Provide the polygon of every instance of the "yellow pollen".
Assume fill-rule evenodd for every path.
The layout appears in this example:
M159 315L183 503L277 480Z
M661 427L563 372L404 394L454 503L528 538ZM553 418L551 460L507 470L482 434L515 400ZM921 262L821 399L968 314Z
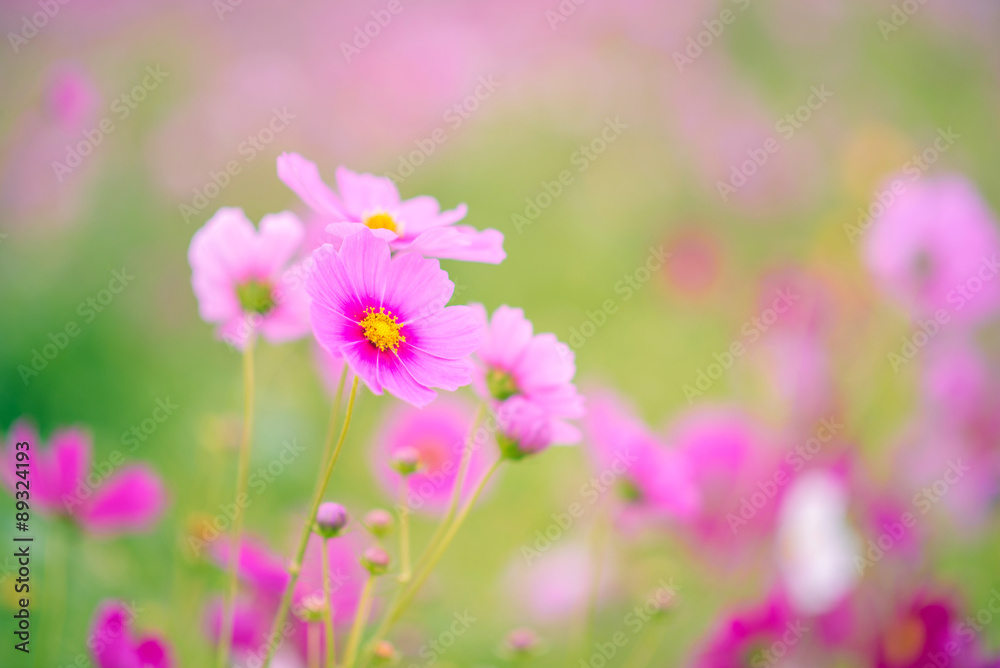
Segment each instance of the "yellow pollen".
M382 307L377 311L373 307L369 307L364 311L365 316L359 323L363 328L365 337L381 351L390 350L397 353L400 343L406 341L406 337L400 333L403 324L398 323L396 317Z
M390 214L383 212L379 212L366 217L364 221L364 224L371 229L386 229L394 232L398 232L397 223Z

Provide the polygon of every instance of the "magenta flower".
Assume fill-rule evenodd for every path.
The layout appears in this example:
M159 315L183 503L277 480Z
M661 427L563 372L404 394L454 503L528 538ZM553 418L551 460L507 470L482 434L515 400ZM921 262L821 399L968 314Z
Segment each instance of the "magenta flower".
M525 318L522 309L500 306L489 320L483 305L474 305L482 327L486 330L485 340L476 353L480 364L475 377L475 387L478 393L492 403L503 433L513 437L513 446L522 441L522 452L536 452L551 444L572 444L582 439L580 431L566 420L584 416L583 399L572 382L575 372L574 353L551 333L534 335L532 323Z
M886 621L880 631L868 663L876 668L919 668L937 665L943 660L945 665L961 668L970 668L981 665L973 660L974 651L968 650L953 659L949 650L954 647L965 648L967 641L965 634L973 631L965 624L966 632L960 632L958 613L949 601L932 598L920 592L896 611L895 615Z
M767 600L751 608L727 614L722 616L697 653L695 660L690 664L695 668L743 668L747 666L788 666L813 665L809 663L802 663L800 652L804 644L803 638L810 629L810 625L797 618L780 595L773 595Z
M432 387L453 391L471 382L472 364L467 358L481 343L483 332L473 310L465 306L445 306L454 292L454 285L436 261L409 254L392 258L388 244L365 227L347 238L338 252L329 245L319 248L313 256L319 258L308 275L305 288L312 299L311 312L314 333L320 344L331 354L341 353L351 368L376 395L386 391L416 406L426 405L436 397Z
M278 175L312 210L328 219L328 230L337 246L345 238L365 226L390 243L393 251L415 253L428 257L498 264L507 256L502 248L504 235L495 229L477 230L473 227L453 225L466 216L467 207L463 204L455 209L442 212L436 199L425 195L404 201L391 179L370 174L357 174L343 167L338 168L336 174L339 196L323 182L315 164L294 153L284 153L278 159Z
M147 466L139 464L126 465L113 472L91 471L91 439L85 432L77 429L62 429L53 434L48 449L43 449L36 430L25 420L13 425L9 434L2 477L4 484L14 494L25 487L16 484L23 479L16 475L16 471L26 471L30 486L31 505L43 513L68 516L86 530L96 533L109 534L140 532L147 530L161 517L166 505L166 494L160 477ZM19 442L29 442L27 467L16 468L18 452L26 451L15 446Z
M107 601L96 611L87 645L91 650L98 668L170 668L175 665L168 644L156 636L145 636L138 639L132 639L129 628L135 620L136 612L120 601Z
M265 650L271 621L278 608L288 577L283 559L255 540L243 540L238 561L238 573L243 585L243 592L236 602L232 642L234 654L248 661L255 655L259 660ZM346 633L354 617L367 574L358 561L360 545L352 534L344 534L328 541L331 588L330 594L336 633ZM315 535L310 538L303 561L301 575L293 594L293 609L297 609L308 601L317 601L322 595L322 567L320 537ZM306 655L306 635L304 625L296 616L288 618L293 627L293 643L281 650L295 666L303 663ZM208 605L206 624L209 637L216 643L222 628L222 600L217 598ZM213 559L222 569L228 565L229 541L218 541L212 552Z
M691 517L698 509L700 498L686 460L650 432L629 407L613 394L605 392L591 398L585 424L588 437L587 441L595 474L601 481L612 480L622 502L618 518L626 526L633 524L635 520L659 520Z
M925 180L908 185L875 219L865 238L864 258L875 279L886 293L906 307L914 318L928 318L943 309L948 322L972 323L997 314L1000 309L1000 267L997 257L1000 252L1000 232L997 220L970 182L958 175Z
M199 313L205 321L218 324L217 336L242 350L257 329L270 341L275 343L298 339L309 332L308 300L302 288L302 278L298 272L287 270L304 237L304 229L300 221L289 212L264 216L258 231L239 208L222 208L193 236L189 250L193 288L199 303Z
M441 512L448 505L472 422L472 408L457 397L442 397L422 409L403 405L395 407L386 419L374 442L372 466L379 481L393 499L397 499L403 478L390 464L393 457L404 448L413 448L418 455L417 471L407 476L407 508L416 511ZM463 499L471 493L489 465L482 444L474 443L463 490Z

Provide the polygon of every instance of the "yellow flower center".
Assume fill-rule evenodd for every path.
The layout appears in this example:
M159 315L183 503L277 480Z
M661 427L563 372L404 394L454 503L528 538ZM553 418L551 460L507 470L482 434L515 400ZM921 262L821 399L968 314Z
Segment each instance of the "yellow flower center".
M887 631L883 640L883 646L887 662L892 666L902 666L910 664L919 657L926 639L926 634L923 622L918 618L911 615L897 622Z
M364 220L364 224L371 229L386 229L398 234L398 225L392 216L385 212L379 212L368 216Z
M406 337L400 333L403 324L398 323L397 318L381 306L376 312L374 307L368 307L365 311L365 316L359 323L363 328L365 337L381 351L390 350L396 353L400 343L406 341Z

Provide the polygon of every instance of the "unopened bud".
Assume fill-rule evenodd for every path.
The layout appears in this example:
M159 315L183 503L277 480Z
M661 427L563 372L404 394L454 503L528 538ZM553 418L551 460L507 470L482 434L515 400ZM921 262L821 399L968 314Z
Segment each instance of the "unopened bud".
M329 502L321 504L317 510L315 522L315 529L317 533L325 538L331 538L339 534L348 523L348 515L343 506L337 503Z
M387 571L390 561L390 556L384 549L377 547L371 547L365 550L361 558L362 565L373 575L381 575Z
M392 526L393 520L391 515L388 511L381 509L375 509L368 512L364 519L364 523L370 532L377 537L381 538L388 534Z
M420 455L416 448L409 446L405 446L395 450L392 456L390 463L393 469L402 475L406 476L415 472L419 466L420 462Z

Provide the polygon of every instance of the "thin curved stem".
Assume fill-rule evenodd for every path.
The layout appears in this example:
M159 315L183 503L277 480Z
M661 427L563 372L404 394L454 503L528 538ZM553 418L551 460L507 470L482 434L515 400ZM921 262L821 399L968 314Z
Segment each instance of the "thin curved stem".
M400 528L400 547L401 571L398 577L399 581L404 584L408 582L411 576L410 555L410 539L409 522L410 510L407 503L407 496L409 488L409 477L404 475L401 481L399 507L398 505Z
M312 529L316 513L342 448L350 423L357 391L359 379L355 376L349 395L347 408L339 438L323 474L322 482L315 491L301 536L293 560L288 569L290 577L283 594L279 608L272 628L271 637L279 637L281 629L287 616L295 586L298 580L304 555ZM276 644L271 644L263 666L267 668L273 659L276 648Z
M418 569L411 585L403 590L394 601L374 634L371 647L384 637L412 601L443 555L459 530L490 479L505 459L501 457L496 460L486 473L474 491L472 495L443 536L439 544L429 556L425 565Z
M343 664L344 668L353 668L357 654L363 629L370 612L376 575L370 575L364 585L345 651Z
M326 668L332 668L335 666L335 635L333 619L334 612L331 603L331 581L329 559L328 539L323 538L321 545L323 592L325 611L324 615L326 626Z
M244 505L239 501L246 495L253 427L254 379L254 362L253 358L254 338L250 337L243 352L244 400L244 421L238 461L235 508L231 538L228 571L229 576L227 598L224 606L223 617L216 664L220 668L225 668L230 654L235 616L235 601L238 583L238 565L243 523Z
M468 436L465 442L459 469L457 473L455 482L446 512L417 562L416 570L420 570L426 563L427 558L433 553L455 515L458 507L471 459L476 431L485 414L486 404L480 403L475 416Z

